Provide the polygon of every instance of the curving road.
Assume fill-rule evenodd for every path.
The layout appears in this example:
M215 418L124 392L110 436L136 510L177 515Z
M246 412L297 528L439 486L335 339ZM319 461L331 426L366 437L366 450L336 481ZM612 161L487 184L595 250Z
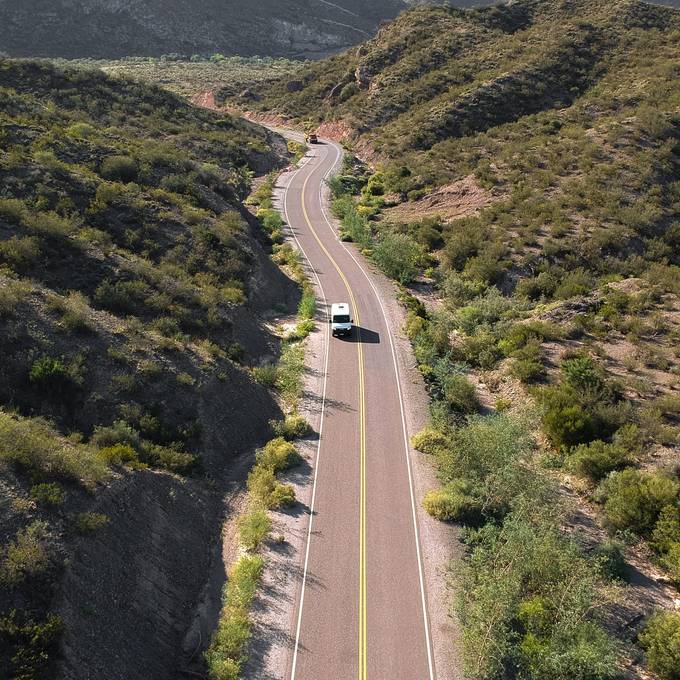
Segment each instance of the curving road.
M340 242L326 214L322 195L325 178L340 166L342 151L338 145L326 140L313 147L299 170L291 176L283 201L286 220L299 246L314 271L320 302L320 316L325 320L331 302L350 302L356 327L349 339L329 338L327 344L325 386L302 583L299 588L294 626L295 644L285 677L295 680L431 680L435 678L403 402L394 347L380 298L355 249Z

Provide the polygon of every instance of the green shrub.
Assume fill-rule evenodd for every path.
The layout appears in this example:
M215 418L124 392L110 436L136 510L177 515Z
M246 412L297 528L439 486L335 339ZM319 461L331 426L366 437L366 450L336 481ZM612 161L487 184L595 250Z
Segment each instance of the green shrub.
M411 445L417 450L427 454L435 454L439 452L444 451L450 446L450 442L446 435L435 429L427 427L411 437Z
M96 128L88 123L82 122L78 123L75 123L69 126L66 131L67 135L79 139L91 139L96 136Z
M10 415L0 411L0 461L19 465L31 472L43 475L64 477L78 482L87 487L91 487L107 478L109 469L94 447L76 443L59 435L50 424L40 418L22 418Z
M288 342L296 342L305 339L315 328L314 320L308 319L297 324L295 328L286 335L285 340Z
M223 605L218 625L210 645L205 654L209 675L212 680L237 680L240 676L241 667L247 658L247 644L251 636L248 610L252 602L261 579L264 562L260 556L252 555L243 555L231 568L223 593Z
M277 482L277 483L269 498L269 507L273 509L279 509L285 507L290 507L296 503L296 496L293 486L289 484L282 484Z
M82 293L75 291L70 291L67 297L63 298L55 295L50 299L49 308L61 314L61 322L66 330L70 332L86 332L92 330L92 326L90 320L90 312L89 301Z
M526 493L529 488L538 487L538 481L533 473L526 467L528 458L533 450L533 443L526 424L520 418L508 415L496 414L491 416L470 416L467 424L452 431L450 446L438 451L438 465L440 475L445 482L457 482L461 478L470 481L474 486L474 493L490 516L505 512L513 499Z
M13 236L7 240L0 242L0 259L15 267L25 267L32 264L40 257L41 251L39 238L33 237L21 237Z
M305 418L299 414L288 414L283 421L277 420L270 421L270 426L277 437L283 437L284 439L291 440L305 436L311 431L311 427Z
M303 344L285 342L282 347L282 351L278 367L276 381L276 387L280 392L284 402L291 410L297 408L297 401L302 390L302 379L305 369L305 352Z
M515 357L509 369L509 374L518 379L524 384L532 383L540 380L544 377L546 372L543 364L536 358L529 356Z
M680 680L680 614L676 612L658 612L650 617L639 637L640 642L647 655L648 667L663 680Z
M0 550L0 581L10 585L15 585L22 582L27 578L44 572L49 565L48 542L49 535L48 526L44 521L36 520L24 529L19 530L14 540L9 542L5 548Z
M0 200L0 218L16 225L20 225L28 214L28 211L26 205L23 200L12 198L4 198Z
M443 386L444 397L449 406L455 410L465 413L473 413L479 410L480 406L475 387L466 376L459 374L454 374L446 377L446 380Z
M597 546L592 555L605 576L610 579L623 579L625 575L626 567L625 557L623 553L622 545L618 542L607 539L602 543Z
M544 409L542 420L543 429L548 439L558 450L571 447L592 440L595 433L595 422L591 413L582 405L579 393L569 385L557 385L543 388L537 395Z
M283 438L283 435L271 440L261 449L257 452L256 457L259 466L272 470L274 473L285 470L296 465L300 462L301 458L294 445Z
M79 386L71 371L66 366L61 359L45 355L33 362L29 372L29 381L40 389L45 391L50 397L68 397L72 396Z
M258 505L253 505L249 510L238 518L237 523L237 528L240 542L246 549L251 550L256 549L268 534L271 528L271 521L265 509Z
M31 213L24 218L24 224L27 229L49 238L65 239L71 236L74 232L77 226L73 219L67 217L63 217L55 212L39 212L35 213Z
M302 297L298 306L298 316L304 320L309 320L313 319L316 313L316 299L313 289L305 287Z
M103 447L100 451L100 455L111 465L123 465L128 464L135 466L139 464L137 453L133 447L128 444L118 443L111 446Z
M255 380L260 384L267 387L274 387L277 381L278 373L277 365L269 363L252 369L252 373Z
M32 286L26 282L22 281L6 280L0 282L0 317L8 316L14 313L19 305L24 301L32 290Z
M91 512L84 512L76 515L74 524L76 531L84 534L100 530L109 524L109 518L105 515L101 513Z
M11 660L10 677L22 680L36 680L48 676L51 661L63 629L63 622L57 615L49 614L44 621L38 622L30 618L26 612L13 609L0 617L0 637L5 645L3 650Z
M598 482L612 471L623 469L631 462L629 453L620 445L607 443L597 440L587 444L581 445L572 450L567 458L566 467L579 476L588 478L591 482Z
M262 465L255 465L249 474L247 480L247 488L252 498L264 507L269 507L270 499L273 492L277 484L277 480L273 468Z
M422 255L420 246L407 235L388 232L376 244L373 251L373 258L380 268L390 277L403 284L410 283L417 276Z
M100 173L105 179L127 183L134 182L137 178L139 170L137 163L131 156L111 156L104 159L101 164Z
M458 521L468 524L475 524L481 519L481 504L472 494L472 484L464 480L456 480L443 487L429 491L424 495L423 506L429 514L439 520Z
M605 499L604 510L606 520L609 525L618 530L629 529L641 535L650 535L664 507L676 503L679 486L676 481L660 473L651 473L630 469L618 472L614 472L602 482L600 489L601 496Z
M680 542L680 509L672 505L667 505L661 510L652 535L652 544L657 551L661 553L668 552L673 544Z
M120 461L115 460L114 462L125 462L128 447L134 451L139 450L141 446L141 439L138 432L123 420L117 420L110 426L96 426L93 434L91 438L91 443L102 450L113 449L114 456L120 454L121 458ZM114 448L118 445L126 445L127 448L119 449Z
M458 612L463 628L463 659L467 676L482 679L503 678L510 665L517 664L520 677L542 680L562 679L597 680L616 677L618 673L616 646L592 615L607 601L599 592L600 569L580 554L578 546L566 539L557 523L559 519L536 498L531 498L507 516L500 527L490 524L472 535L472 554L467 567L458 582Z
M676 585L680 585L680 541L678 541L670 544L666 553L661 557L660 562L663 567L668 571L670 578L674 581Z
M30 495L33 500L43 505L56 506L63 504L65 497L65 493L62 487L57 483L39 483L30 488Z

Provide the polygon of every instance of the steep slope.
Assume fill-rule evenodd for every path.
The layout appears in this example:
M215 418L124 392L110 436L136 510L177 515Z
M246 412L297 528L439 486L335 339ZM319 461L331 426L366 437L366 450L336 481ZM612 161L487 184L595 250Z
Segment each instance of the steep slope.
M273 395L253 379L249 366L278 354L278 341L264 329L263 313L296 307L299 289L272 264L257 226L240 202L249 191L250 178L288 160L273 151L278 142L263 130L230 117L195 109L163 90L109 78L98 72L59 70L41 63L1 60L0 65L0 400L0 673L3 678L170 678L181 672L184 638L214 559L220 565L219 542L225 482L235 471L239 455L266 440L269 420L281 414Z
M241 0L201 0L195 3L184 0L123 0L113 3L103 0L85 0L52 2L44 0L0 0L0 50L14 56L104 57L159 55L171 53L228 54L315 57L339 50L365 39L374 32L380 21L394 17L405 6L402 0L380 0L368 3L351 0L339 0L335 2L294 0L249 2Z

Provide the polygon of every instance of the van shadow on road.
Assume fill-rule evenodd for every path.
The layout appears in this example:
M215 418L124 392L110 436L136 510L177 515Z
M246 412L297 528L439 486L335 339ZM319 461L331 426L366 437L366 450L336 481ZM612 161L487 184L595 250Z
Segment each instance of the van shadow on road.
M357 326L354 326L350 335L346 336L337 336L338 340L352 343L371 344L380 344L380 334L369 329Z

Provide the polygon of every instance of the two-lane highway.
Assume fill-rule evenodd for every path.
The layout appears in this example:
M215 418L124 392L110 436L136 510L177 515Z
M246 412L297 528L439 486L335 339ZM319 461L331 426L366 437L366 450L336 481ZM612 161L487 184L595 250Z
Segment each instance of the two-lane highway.
M325 321L332 302L350 302L356 327L349 339L329 338L325 363L325 379L319 443L313 472L314 478L302 582L299 589L293 633L295 640L285 677L297 680L433 680L435 676L429 632L426 599L404 409L394 345L382 303L364 263L356 251L339 241L325 210L323 196L325 179L339 167L343 151L334 143L327 140L315 146L285 187L284 211L287 224L314 271L320 303L320 315Z

